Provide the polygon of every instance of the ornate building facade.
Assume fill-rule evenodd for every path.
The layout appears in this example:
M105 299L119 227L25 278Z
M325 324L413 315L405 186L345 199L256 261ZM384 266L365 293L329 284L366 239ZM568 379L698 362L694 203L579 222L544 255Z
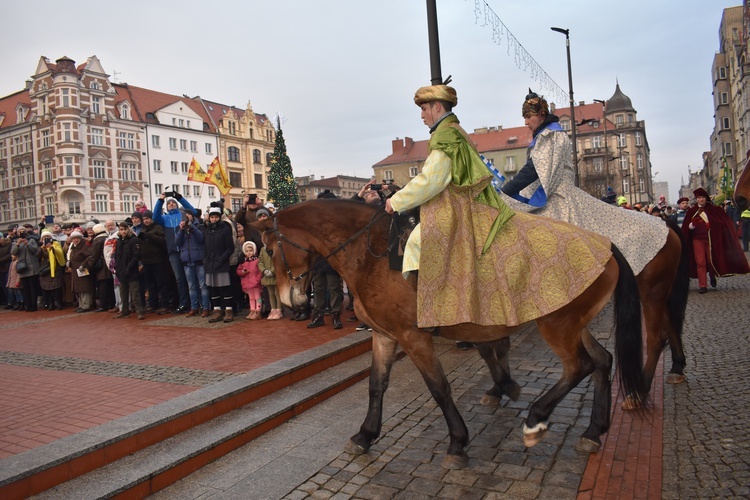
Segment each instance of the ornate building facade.
M187 180L188 169L193 157L205 170L217 155L228 174L232 188L225 202L227 206L238 208L245 192L255 192L262 200L267 197L267 175L276 132L266 115L253 112L250 105L244 110L195 97L178 96L111 81L95 55L80 65L65 56L53 62L41 56L34 73L22 91L0 98L0 223L38 223L44 215L55 216L57 222L85 222L93 218L122 220L131 214L136 200L143 199L151 208L162 192L177 190L199 209L221 196L216 187Z

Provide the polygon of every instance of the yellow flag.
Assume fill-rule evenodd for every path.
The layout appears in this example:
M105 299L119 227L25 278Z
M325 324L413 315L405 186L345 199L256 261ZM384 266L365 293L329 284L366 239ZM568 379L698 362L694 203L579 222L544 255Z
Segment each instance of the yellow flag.
M188 178L189 181L199 182L202 183L206 183L208 174L207 174L193 157L189 167Z
M232 187L229 182L228 177L217 156L212 162L208 170L207 177L205 182L215 185L224 197L228 194Z

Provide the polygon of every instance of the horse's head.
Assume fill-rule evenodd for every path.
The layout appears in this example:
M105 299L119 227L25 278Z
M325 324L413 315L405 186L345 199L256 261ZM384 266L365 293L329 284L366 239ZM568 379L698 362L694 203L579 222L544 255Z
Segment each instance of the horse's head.
M308 243L292 230L278 225L278 217L271 218L249 224L262 233L264 243L273 261L276 278L276 283L283 304L295 310L305 307L308 301L306 294L307 287L310 277L308 271L311 266L312 251L309 247Z

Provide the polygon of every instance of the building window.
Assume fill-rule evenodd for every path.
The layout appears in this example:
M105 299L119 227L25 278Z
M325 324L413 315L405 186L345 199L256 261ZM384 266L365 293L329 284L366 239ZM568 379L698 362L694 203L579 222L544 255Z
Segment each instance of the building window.
M2 220L6 222L10 220L10 214L9 205L7 204L4 204L0 205L0 215L2 218Z
M152 138L152 146L155 148L160 148L160 136L156 135L153 135Z
M66 176L71 177L74 175L73 158L67 157L64 159L65 163L65 170Z
M641 132L636 132L635 135L635 145L638 146L642 146L642 139Z
M237 172L229 172L229 180L230 184L234 187L239 187L242 185L241 174Z
M137 195L128 195L126 194L122 196L122 211L126 213L132 213L135 209L135 201L137 201Z
M17 204L19 216L20 219L24 219L27 217L26 206L25 201L18 201Z
M728 103L729 99L728 98L728 93L726 92L721 92L720 95L720 104L723 105L729 104Z
M728 142L724 143L722 143L722 152L724 156L732 156L732 144Z
M154 191L156 195L161 195L163 192L163 185L159 183L155 183L157 184L154 184Z
M239 149L236 147L230 146L228 149L228 157L229 161L239 162L240 160Z
M230 136L231 135L236 135L236 123L232 121L231 120L228 124L228 128Z
M70 106L69 89L62 89L62 96L61 107L66 108Z
M48 161L43 163L43 177L45 181L52 181L54 176L53 166L52 162Z
M615 119L616 126L617 125L623 125L624 121L623 119L623 115L617 115Z
M262 163L261 162L261 151L258 149L254 149L253 152L253 163L258 164Z
M274 138L273 131L271 130L267 130L266 133L268 142L274 142L275 139Z
M622 148L627 147L627 138L625 134L618 134L618 147Z
M129 120L131 119L130 112L130 107L126 104L122 104L121 109L121 118L124 119Z
M178 121L179 127L184 128L184 119L179 119Z
M592 147L595 148L601 148L602 146L602 137L598 135L592 137Z
M138 178L138 172L137 163L129 162L120 162L120 172L121 180L126 181L136 181Z
M153 161L153 170L156 172L161 172L161 160L155 159Z
M393 174L392 170L385 170L384 173L384 179L387 180L392 180L393 178Z
M101 114L101 98L97 96L93 96L95 97L92 97L92 105L91 107L92 113L97 114Z
M719 67L719 79L725 79L727 78L726 71L726 67L722 67Z
M201 197L200 196L201 186L193 186L193 196L197 198Z
M71 214L81 214L81 210L80 203L79 201L69 201L68 204L68 213Z
M104 130L97 128L91 128L91 144L95 146L104 146L104 141L103 139L104 135Z
M186 195L184 196L189 196L190 194L189 186L190 188L190 186L186 184L187 185L183 185L183 189L182 192Z
M54 197L55 196L48 196L44 198L45 214L50 215L54 215L56 212Z
M261 174L256 173L254 176L255 188L262 189L263 189L263 175Z
M25 168L26 185L28 186L34 184L34 175L33 168L30 166Z
M561 120L560 123L562 129L566 131L569 131L570 129L570 121L568 120Z
M728 117L723 117L722 120L722 129L727 130L731 129L730 128L730 118Z
M197 152L197 141L190 141L190 151L193 152Z
M638 169L643 169L643 155L642 153L638 153L636 157L636 165Z
M630 186L629 179L628 177L624 177L622 183L623 189L623 193L626 194L630 192Z
M67 123L63 124L64 130L64 141L67 142L71 142L71 125L72 124Z
M169 145L170 149L175 150L177 149L177 139L175 138L169 138Z
M51 144L51 137L50 130L48 129L42 131L42 147L49 147Z
M515 161L515 157L513 156L507 156L505 159L505 171L514 171L516 170Z
M593 159L593 168L596 173L601 173L603 170L603 159L600 157L598 157Z
M627 170L628 168L628 160L627 155L624 155L624 154L619 158L620 166L621 170Z
M206 154L212 154L212 144L210 143L205 143L205 150Z
M233 212L234 213L238 212L242 207L242 199L240 198L232 198L231 201L231 208Z
M181 172L184 174L188 174L189 168L189 163L187 162L181 162Z
M211 187L208 187L208 197L210 198L214 198L216 195L216 191L214 187L213 186L209 186Z
M95 208L96 212L101 213L108 213L108 194L95 194Z
M644 191L645 193L645 179L643 175L640 175L639 178L639 191L643 193Z
M410 178L412 178L418 175L418 167L417 167L411 166L413 167L409 167L409 174Z
M134 139L136 134L132 133L120 132L118 135L118 147L124 149L135 149L135 143Z
M187 149L187 140L183 139L181 139L180 142L180 149L184 151L188 150Z
M96 179L104 179L106 172L105 166L105 162L101 160L93 160L93 177Z
M171 173L178 173L178 162L176 161L171 161L170 164L171 169Z

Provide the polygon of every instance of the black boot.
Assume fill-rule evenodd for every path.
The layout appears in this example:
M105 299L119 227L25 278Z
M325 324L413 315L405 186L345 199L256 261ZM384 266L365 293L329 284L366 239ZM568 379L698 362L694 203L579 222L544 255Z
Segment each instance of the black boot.
M312 320L307 326L307 328L316 328L325 325L324 320L324 315L321 313L315 313Z
M335 312L333 313L332 314L332 320L333 328L336 329L341 329L344 327L343 326L340 319L340 314L339 312Z

